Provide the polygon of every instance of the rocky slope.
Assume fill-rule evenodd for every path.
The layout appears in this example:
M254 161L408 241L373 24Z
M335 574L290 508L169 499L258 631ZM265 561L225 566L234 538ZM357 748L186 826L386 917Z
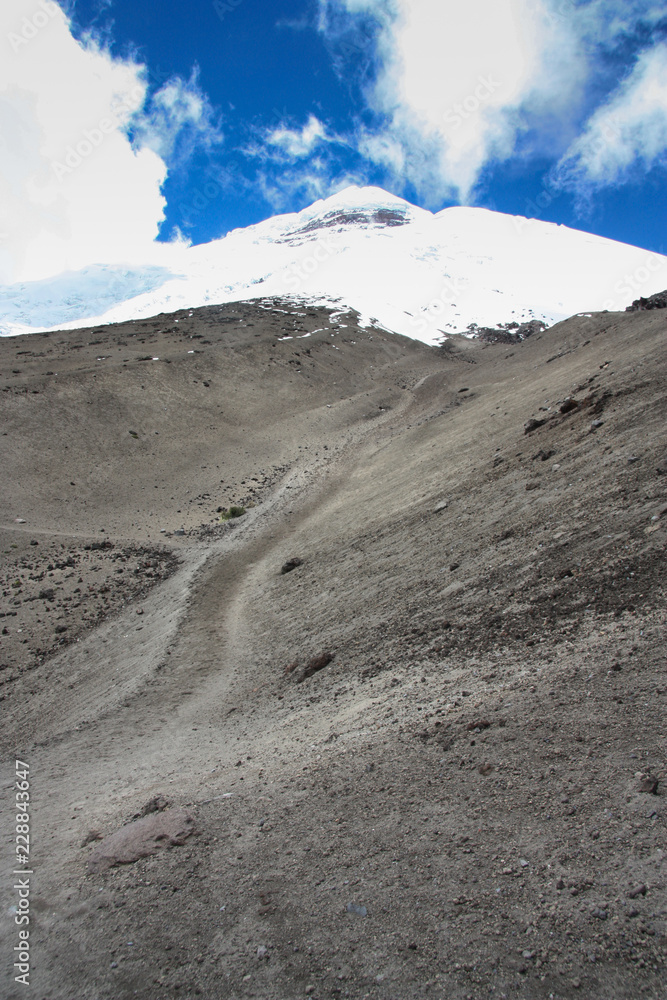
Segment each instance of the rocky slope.
M4 468L10 471L0 516L3 566L3 757L29 761L32 780L32 983L37 996L59 998L368 998L653 998L662 997L665 954L664 670L666 485L664 314L659 310L578 316L514 344L456 341L434 349L320 310L295 315L283 302L264 300L188 312L112 327L0 342ZM3 955L14 945L11 876L5 876ZM3 766L4 815L13 801L13 768ZM245 505L246 515L224 523L217 508ZM46 633L77 639L58 650L46 644ZM8 967L4 996L23 996Z

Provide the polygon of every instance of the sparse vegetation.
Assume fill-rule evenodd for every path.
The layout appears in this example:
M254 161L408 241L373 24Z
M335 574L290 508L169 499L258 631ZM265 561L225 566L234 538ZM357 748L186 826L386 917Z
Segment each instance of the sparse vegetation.
M229 508L223 508L220 514L220 521L226 521L243 516L246 512L246 508L241 506L232 506Z

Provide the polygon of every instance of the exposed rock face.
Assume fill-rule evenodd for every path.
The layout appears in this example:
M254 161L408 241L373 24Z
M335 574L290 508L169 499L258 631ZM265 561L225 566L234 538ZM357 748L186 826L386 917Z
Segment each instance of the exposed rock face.
M539 320L532 320L520 324L515 322L500 324L497 328L479 327L475 324L471 324L468 329L468 335L488 343L500 343L513 344L521 342L534 334L541 332L547 328L546 324Z
M651 295L647 298L642 297L633 301L631 305L626 307L626 311L631 312L667 308L667 290Z

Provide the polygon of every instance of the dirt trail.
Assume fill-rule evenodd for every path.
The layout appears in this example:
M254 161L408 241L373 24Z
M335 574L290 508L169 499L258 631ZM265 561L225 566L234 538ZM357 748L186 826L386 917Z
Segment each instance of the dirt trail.
M12 487L3 538L22 537L4 552L8 575L22 573L6 604L29 629L64 620L70 629L87 604L66 586L103 590L107 618L6 684L5 747L31 761L33 806L32 989L49 1000L190 997L283 1000L301 997L401 998L661 998L667 911L664 876L664 563L667 477L657 472L665 452L664 321L658 313L576 318L520 345L476 345L438 352L377 331L337 330L310 337L309 353L275 339L286 314L235 303L227 339L213 340L226 311L202 310L181 330L157 321L108 330L109 345L139 335L172 364L140 384L129 371L104 374L123 410L158 408L191 369L184 340L210 338L196 375L219 387L196 414L201 439L188 451L193 416L178 416L153 471L140 469L122 417L116 437L121 474L102 503L78 485L64 520L44 495L38 505ZM159 796L194 816L197 833L182 845L101 874L88 872L90 830L109 836ZM150 589L121 605L128 542L158 544L160 523L170 525L159 542L178 555L181 564L164 579L147 556ZM31 537L69 533L75 566L48 570ZM45 381L49 349L25 380L58 404L59 388ZM220 501L255 503L239 521L222 526L215 515ZM85 330L74 368L82 385L101 374L85 356ZM113 548L79 552L101 520ZM43 424L44 448L82 445ZM306 663L324 650L334 656L327 666L301 682ZM65 476L80 485L90 456L85 448ZM10 838L4 839L4 893L11 900ZM5 816L14 787L7 762L2 771ZM149 486L157 496L138 524L136 510ZM1 929L5 956L15 937L10 913ZM296 555L303 563L284 575L280 566ZM657 795L641 790L651 775L658 776ZM8 511L26 512L26 526L13 524ZM56 597L32 599L46 581ZM7 998L23 995L8 975ZM298 323L323 326L316 312ZM530 417L544 422L525 434ZM215 412L226 410L222 433Z

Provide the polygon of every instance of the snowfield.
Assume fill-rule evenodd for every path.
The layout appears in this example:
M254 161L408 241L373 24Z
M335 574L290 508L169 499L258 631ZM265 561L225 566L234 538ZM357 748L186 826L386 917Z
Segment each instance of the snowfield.
M358 310L363 320L432 345L445 335L466 332L471 325L488 326L538 319L550 324L582 311L623 310L634 299L667 288L667 257L562 226L476 208L451 207L434 214L374 187L351 187L298 213L275 217L207 244L189 247L156 245L156 259L143 265L101 264L41 281L0 286L0 334L5 335L110 323L210 304L278 296Z

